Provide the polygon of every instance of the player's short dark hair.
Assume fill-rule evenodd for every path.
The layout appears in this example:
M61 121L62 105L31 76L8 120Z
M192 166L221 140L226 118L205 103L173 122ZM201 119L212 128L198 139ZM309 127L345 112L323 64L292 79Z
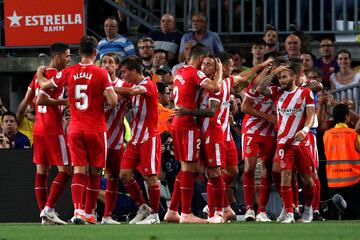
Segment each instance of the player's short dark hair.
M16 119L14 120L17 121L17 118L15 113L11 111L7 111L2 114L2 120L1 118L2 122L4 118L6 116L12 116Z
M142 66L141 59L139 57L135 56L129 56L121 62L121 65L126 67L129 71L131 71L135 69L139 74L142 74Z
M205 56L209 54L210 53L208 48L203 45L198 43L198 44L192 47L190 53L190 58L200 58L201 56Z
M337 123L344 123L346 119L346 117L350 112L349 108L346 104L340 103L341 104L337 104L333 109L332 116L333 114L334 122Z
M301 72L302 66L302 62L300 58L296 57L292 58L289 58L288 60L288 64L289 68L293 73L294 74L299 75Z
M80 40L80 54L87 56L92 56L95 50L96 50L97 44L97 40L92 36L82 36Z
M215 54L215 57L220 59L221 63L224 64L229 64L227 63L231 60L229 59L233 59L233 56L230 54L226 52L219 52Z
M111 52L107 53L105 53L101 58L101 64L103 59L106 55L107 56L112 57L115 61L116 64L120 64L120 59L117 53Z
M157 84L156 85L159 93L164 94L165 92L165 88L168 86L164 83L159 81L155 83Z
M66 52L66 51L70 49L69 45L65 43L61 42L57 42L53 44L50 47L50 53L51 57L53 57L58 54L62 54Z

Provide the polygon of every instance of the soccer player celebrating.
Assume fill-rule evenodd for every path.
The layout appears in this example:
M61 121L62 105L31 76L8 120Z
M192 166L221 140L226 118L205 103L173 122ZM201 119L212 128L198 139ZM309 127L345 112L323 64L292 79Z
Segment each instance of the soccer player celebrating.
M272 96L274 102L276 107L277 117L277 123L276 128L278 132L277 139L276 161L279 162L281 173L281 194L286 212L287 214L281 223L295 223L293 211L293 194L291 186L292 170L296 167L300 174L304 185L305 207L303 218L303 222L311 222L312 218L312 212L311 203L313 196L313 181L312 176L314 169L309 143L309 129L313 126L315 111L313 94L309 88L296 87L296 81L300 74L301 67L299 63L290 60L286 65L281 65L273 70L259 85L258 90L263 96ZM278 74L280 87L276 86L269 87L272 80Z
M274 125L276 122L276 117L272 99L268 96L264 96L256 91L256 85L252 79L245 92L245 96L242 105L242 111L246 114L242 126L242 148L243 146L242 156L245 163L243 182L244 198L247 210L245 214L245 221L254 221L267 222L271 221L267 216L266 211L266 207L270 194L272 179L271 171L272 167L272 162L276 147ZM257 159L260 159L260 179L258 205L258 213L256 217L253 208L253 203L255 188L254 178ZM261 73L262 74L266 73L267 69Z
M160 223L158 212L160 201L160 187L157 177L159 173L161 165L161 142L160 135L157 129L158 117L158 93L156 85L150 78L145 78L142 74L142 68L140 59L136 57L129 57L121 62L121 75L123 79L127 84L122 87L115 87L116 92L125 96L130 96L131 99L133 119L131 124L132 138L128 144L121 163L120 177L124 184L126 189L133 199L138 203L139 207L137 214L129 223L132 224L156 224ZM148 186L149 200L150 207L146 204L141 192L140 188L133 176L133 172L137 169L142 174Z
M128 101L124 98L120 98L117 105L113 110L106 105L105 114L107 126L107 147L106 176L107 180L105 194L105 205L104 214L101 223L106 224L118 224L120 223L112 219L112 211L115 206L118 194L118 184L120 169L120 164L123 154L125 148L124 143L124 133L125 129L123 121L127 110ZM101 59L101 67L107 70L111 79L113 87L122 87L125 82L116 76L120 69L120 59L116 53L105 53Z
M174 148L175 158L181 161L181 170L175 182L174 191L168 212L166 217L172 216L171 219L179 219L180 223L203 223L207 221L192 215L191 206L193 191L195 166L199 158L199 151L201 142L200 137L200 130L193 116L185 115L187 116L174 116L172 123ZM204 73L198 70L207 52L206 47L197 45L191 49L189 64L179 68L174 79L174 83L173 96L175 105L175 109L180 107L192 110L196 110L199 102L199 96L200 86L211 92L219 91L221 78L221 70L219 66L219 71L214 80L209 79ZM180 198L182 206L180 219L178 216L177 209ZM178 189L180 189L180 195Z
M65 224L67 223L58 218L55 212L55 206L59 198L65 189L72 172L70 159L68 155L67 143L62 126L62 113L58 105L64 105L68 102L63 97L63 87L52 90L46 90L42 91L37 81L37 75L35 75L22 102L19 104L19 109L25 107L29 104L33 104L34 96L36 99L36 105L35 109L36 113L35 121L33 130L34 140L34 152L33 161L36 165L35 188L35 193L39 208L41 212L42 224ZM51 61L44 74L49 78L55 77L58 71L62 70L71 61L69 45L62 43L55 43L50 46ZM51 186L49 197L47 190L48 175L51 165L57 166L58 173Z
M93 37L85 36L80 39L80 50L81 62L59 72L52 81L47 81L40 67L38 70L38 77L39 83L42 89L52 88L67 85L70 105L70 120L68 134L69 146L70 154L74 168L74 175L72 181L72 197L74 208L74 213L73 222L76 224L86 224L84 223L96 224L97 222L93 213L100 187L100 171L105 167L106 151L106 124L103 106L105 101L112 108L114 108L118 100L113 88L110 77L106 70L100 68L94 65L96 53L97 40ZM86 181L88 182L86 190L85 213L82 208L83 196L85 189Z

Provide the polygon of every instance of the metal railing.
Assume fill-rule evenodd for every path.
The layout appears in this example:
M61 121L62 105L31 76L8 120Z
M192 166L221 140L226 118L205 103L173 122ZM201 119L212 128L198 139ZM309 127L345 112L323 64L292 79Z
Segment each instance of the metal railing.
M177 13L176 18L176 23L183 23L183 31L186 32L191 26L191 16L194 12L201 11L205 13L210 24L210 29L221 35L234 35L263 34L268 24L274 25L280 34L285 34L290 32L290 25L293 24L300 28L303 32L313 34L324 34L333 33L338 34L359 33L359 0L257 0L195 0L173 1L169 1L161 0L161 14L163 14L165 9L173 14ZM181 7L181 12L175 9Z
M360 94L360 83L356 83L358 84L353 84L349 86L347 86L334 90L330 91L336 100L339 102L345 98L347 98L353 101L355 105L355 109L358 114L360 114L359 98Z

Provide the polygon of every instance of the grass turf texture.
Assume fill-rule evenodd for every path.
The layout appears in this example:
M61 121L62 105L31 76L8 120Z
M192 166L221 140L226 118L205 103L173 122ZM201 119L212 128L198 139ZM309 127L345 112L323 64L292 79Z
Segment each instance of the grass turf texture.
M129 240L133 239L140 240L175 240L179 239L183 240L194 239L199 240L204 239L208 240L219 239L229 239L268 240L294 239L304 240L308 239L321 240L341 239L342 240L360 239L360 221L327 221L323 222L314 222L310 224L304 224L300 223L292 224L266 223L268 224L237 222L217 225L211 224L168 224L164 223L157 225L129 225L125 223L120 225L85 225L79 226L75 225L59 226L42 226L39 224L0 224L0 240L8 240L19 239L23 240L42 239L50 240L57 239L82 239L87 240L98 239L102 240L115 239L120 239Z

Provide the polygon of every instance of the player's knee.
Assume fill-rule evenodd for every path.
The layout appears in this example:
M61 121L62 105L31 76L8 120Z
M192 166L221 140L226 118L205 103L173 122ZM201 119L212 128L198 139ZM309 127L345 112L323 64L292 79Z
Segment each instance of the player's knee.
M212 168L207 168L207 176L210 178L217 177L221 175L221 171L219 167L210 167Z
M234 178L239 174L239 170L237 166L234 166L226 168L226 174L233 178Z
M132 179L132 175L127 171L120 171L119 177L121 181L125 184L127 183Z

